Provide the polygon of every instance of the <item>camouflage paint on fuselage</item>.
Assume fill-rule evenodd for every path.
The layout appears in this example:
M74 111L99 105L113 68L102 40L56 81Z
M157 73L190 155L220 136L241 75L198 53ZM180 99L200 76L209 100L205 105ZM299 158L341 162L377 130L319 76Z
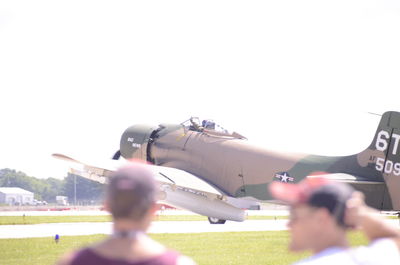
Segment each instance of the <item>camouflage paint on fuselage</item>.
M365 193L369 204L377 208L400 210L400 161L399 157L400 125L400 112L386 112L382 117L373 141L367 149L356 155L337 157L320 156L270 151L251 144L246 140L232 134L216 132L199 126L171 125L163 124L158 127L134 126L127 129L121 139L121 154L126 158L132 157L147 160L155 164L177 168L188 172L208 182L227 195L235 197L251 197L261 200L271 200L267 187L272 181L298 182L306 177L315 174L331 174L340 173L354 176L353 186Z

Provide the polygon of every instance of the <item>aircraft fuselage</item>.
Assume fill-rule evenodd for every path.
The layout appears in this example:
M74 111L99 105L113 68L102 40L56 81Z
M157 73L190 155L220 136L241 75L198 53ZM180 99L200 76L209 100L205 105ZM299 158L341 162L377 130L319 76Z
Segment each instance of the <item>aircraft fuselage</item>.
M360 158L355 155L346 157L330 157L270 151L249 143L246 139L235 137L231 134L218 133L207 129L191 128L181 125L162 125L158 127L140 126L133 126L127 129L121 139L121 154L126 158L136 158L146 160L158 165L176 168L186 171L206 181L225 194L232 197L252 197L258 200L272 200L267 188L270 182L274 181L291 182L295 183L310 175L317 174L345 173L353 175L361 174L370 179L381 181L382 185L376 185L372 188L359 187L371 198L370 204L378 208L391 208L390 201L382 179L369 169L374 166L374 161L366 161L366 167L361 166L359 162Z

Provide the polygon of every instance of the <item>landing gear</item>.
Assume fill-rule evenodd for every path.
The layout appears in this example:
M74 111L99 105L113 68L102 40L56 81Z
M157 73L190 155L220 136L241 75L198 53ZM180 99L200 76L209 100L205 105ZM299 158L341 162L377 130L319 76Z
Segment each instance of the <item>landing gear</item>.
M224 220L212 217L208 217L208 219L211 225L212 224L223 224L227 221L225 220Z

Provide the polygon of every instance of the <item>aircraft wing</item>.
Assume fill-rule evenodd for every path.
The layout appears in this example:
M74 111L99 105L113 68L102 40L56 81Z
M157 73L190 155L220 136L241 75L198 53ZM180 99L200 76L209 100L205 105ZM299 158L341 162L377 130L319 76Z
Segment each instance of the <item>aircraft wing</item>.
M154 176L157 181L162 183L175 185L186 188L209 193L223 196L222 193L206 182L182 170L167 167L148 165L151 170L155 173ZM76 175L84 174L84 177L104 184L111 175L119 168L128 162L125 160L107 160L101 162L102 166L99 166L94 163L85 163L66 155L60 154L52 154L55 158L74 163L79 164L84 168L72 168L71 173L80 173Z
M175 207L182 208L203 215L223 220L243 221L245 217L245 213L242 209L238 208L227 202L227 198L221 192L205 181L185 171L168 167L149 165L149 168L154 172L154 176L159 185L161 192L159 201ZM108 178L119 168L129 162L125 160L108 160L100 162L82 162L82 161L63 154L52 154L53 157L66 161L72 164L70 168L70 173L105 184Z

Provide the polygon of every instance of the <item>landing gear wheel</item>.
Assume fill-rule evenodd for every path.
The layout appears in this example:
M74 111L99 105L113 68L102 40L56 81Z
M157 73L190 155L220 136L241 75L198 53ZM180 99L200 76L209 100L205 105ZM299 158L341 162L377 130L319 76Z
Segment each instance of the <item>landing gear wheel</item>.
M212 217L208 217L209 223L212 224L223 224L227 221L225 220L224 220Z

